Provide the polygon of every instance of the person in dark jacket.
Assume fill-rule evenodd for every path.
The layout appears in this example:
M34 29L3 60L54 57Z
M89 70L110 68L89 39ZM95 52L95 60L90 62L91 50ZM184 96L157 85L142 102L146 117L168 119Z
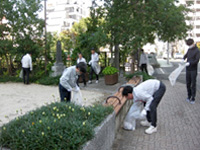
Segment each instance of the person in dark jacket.
M192 104L196 103L195 102L196 90L196 79L198 71L198 65L200 57L200 52L198 48L194 43L194 40L190 38L187 41L186 39L186 43L189 47L188 51L187 52L184 56L183 60L187 59L186 68L186 83L188 96L186 100Z

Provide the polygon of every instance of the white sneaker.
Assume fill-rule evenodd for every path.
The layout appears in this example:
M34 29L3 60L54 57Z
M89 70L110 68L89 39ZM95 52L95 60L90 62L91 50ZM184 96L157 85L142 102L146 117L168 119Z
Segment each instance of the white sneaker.
M142 121L139 123L143 126L144 126L148 127L151 126L151 123L146 120Z
M151 134L155 132L157 132L157 127L151 126L149 128L145 130L146 135L147 134Z
M100 81L96 80L96 84L97 83Z
M92 82L93 81L89 80L88 83L91 84Z

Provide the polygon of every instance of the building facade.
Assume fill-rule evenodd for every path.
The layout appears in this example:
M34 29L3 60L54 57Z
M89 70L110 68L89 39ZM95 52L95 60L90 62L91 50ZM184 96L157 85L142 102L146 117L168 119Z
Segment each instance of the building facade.
M187 24L189 24L193 27L192 28L189 32L188 30L188 38L193 38L195 42L200 42L200 0L185 0L184 3L187 4L188 8L190 8L192 11L188 13L188 17L191 19L187 21Z
M55 32L59 33L64 30L67 30L71 28L75 22L77 22L81 19L89 16L89 9L88 5L83 1L85 0L48 0L47 3L47 11L46 9L47 17L47 22L46 20L47 26L47 31L50 32Z

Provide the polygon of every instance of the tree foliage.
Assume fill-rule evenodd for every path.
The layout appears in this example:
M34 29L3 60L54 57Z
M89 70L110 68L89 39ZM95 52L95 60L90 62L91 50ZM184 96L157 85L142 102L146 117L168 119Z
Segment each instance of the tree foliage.
M0 4L1 11L0 12L0 31L1 35L0 36L0 56L1 58L6 60L7 67L9 72L12 73L12 69L14 69L13 64L13 60L18 61L21 59L22 55L30 51L33 55L33 60L35 60L38 56L43 54L42 49L43 43L42 39L43 35L43 31L44 23L42 19L39 19L38 15L38 11L41 11L42 6L41 4L41 0L3 0Z

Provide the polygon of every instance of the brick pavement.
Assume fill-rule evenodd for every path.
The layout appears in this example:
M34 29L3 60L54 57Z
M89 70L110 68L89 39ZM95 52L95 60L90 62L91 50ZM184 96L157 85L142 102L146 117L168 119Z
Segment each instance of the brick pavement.
M135 131L127 131L120 129L116 136L115 141L113 145L113 150L200 150L200 92L197 90L196 103L193 105L185 101L186 96L187 98L185 84L179 83L177 82L175 86L171 87L170 82L166 80L162 82L166 84L167 89L165 94L159 105L157 113L158 115L158 129L157 133L150 135L145 134L144 131L147 127L142 127L137 120L137 126Z

